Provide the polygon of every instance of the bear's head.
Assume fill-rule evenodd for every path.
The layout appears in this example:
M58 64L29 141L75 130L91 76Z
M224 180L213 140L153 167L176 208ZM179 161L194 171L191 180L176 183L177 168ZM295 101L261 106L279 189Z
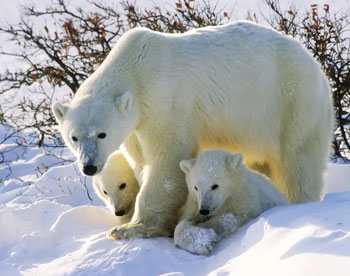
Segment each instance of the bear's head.
M227 199L232 191L232 186L235 185L234 181L239 181L241 171L243 155L239 153L237 154L232 154L226 151L217 149L203 152L195 159L183 160L180 163L180 167L186 175L186 179L189 195L198 202L198 209L200 214L206 216L212 216L217 212Z
M117 151L111 154L108 159L104 168L101 173L95 176L94 185L112 212L117 216L131 216L133 212L136 198L140 188L132 169L121 152Z
M52 107L53 112L59 125L59 129L66 144L75 155L77 157L79 166L83 173L87 175L94 175L102 171L108 156L117 149L135 128L138 122L139 116L139 108L131 92L126 92L121 95L114 98L110 98L87 95L73 99L72 104L64 104L57 102Z

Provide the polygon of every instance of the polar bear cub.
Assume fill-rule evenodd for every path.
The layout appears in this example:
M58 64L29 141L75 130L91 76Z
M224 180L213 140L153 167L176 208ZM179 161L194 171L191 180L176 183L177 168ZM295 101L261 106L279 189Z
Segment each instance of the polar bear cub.
M178 225L175 227L174 239L175 245L195 254L208 255L216 241L237 231L238 228L250 220L255 218L268 209L278 205L288 205L288 201L267 178L246 168L242 162L243 158L242 154L233 154L226 151L217 149L203 152L195 159L180 161L180 167L186 175L186 180L188 188L188 195L183 214Z
M93 177L93 184L98 196L102 199L115 215L119 217L122 224L130 221L134 211L136 197L140 188L133 171L121 151L116 151L109 156L105 165L101 173Z

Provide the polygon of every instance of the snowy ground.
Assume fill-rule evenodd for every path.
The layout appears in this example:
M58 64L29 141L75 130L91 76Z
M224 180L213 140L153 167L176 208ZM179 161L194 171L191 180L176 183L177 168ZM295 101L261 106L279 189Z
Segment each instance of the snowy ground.
M164 238L125 240L116 242L105 237L110 228L118 222L115 216L107 210L93 192L90 179L80 175L75 163L52 168L38 178L35 167L43 163L49 164L55 161L39 149L31 149L18 161L13 164L12 178L0 184L0 275L144 275L253 275L349 275L350 253L350 166L330 164L326 176L325 199L321 202L274 208L268 211L244 227L233 236L220 242L210 257L196 256L174 247L172 238ZM0 164L0 180L9 172ZM12 146L10 141L7 145L2 145L1 152ZM87 185L92 200L89 199L83 184Z

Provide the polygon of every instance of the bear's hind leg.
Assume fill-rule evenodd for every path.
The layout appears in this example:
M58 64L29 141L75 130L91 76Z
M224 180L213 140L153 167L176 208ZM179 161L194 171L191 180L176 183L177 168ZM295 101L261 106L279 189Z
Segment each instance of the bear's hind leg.
M328 154L327 150L318 143L317 138L305 142L294 150L290 149L282 154L281 159L274 162L272 173L272 177L273 181L282 193L293 203L300 203L320 200L320 198L323 186L323 172L326 167Z

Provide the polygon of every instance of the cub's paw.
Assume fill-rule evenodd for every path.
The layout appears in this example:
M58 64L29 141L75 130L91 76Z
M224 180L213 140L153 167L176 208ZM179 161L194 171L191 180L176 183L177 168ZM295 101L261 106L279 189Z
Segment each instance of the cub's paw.
M218 237L214 230L195 226L188 222L182 220L175 229L174 240L175 245L191 253L199 255L209 255L212 250L214 245L218 239Z

